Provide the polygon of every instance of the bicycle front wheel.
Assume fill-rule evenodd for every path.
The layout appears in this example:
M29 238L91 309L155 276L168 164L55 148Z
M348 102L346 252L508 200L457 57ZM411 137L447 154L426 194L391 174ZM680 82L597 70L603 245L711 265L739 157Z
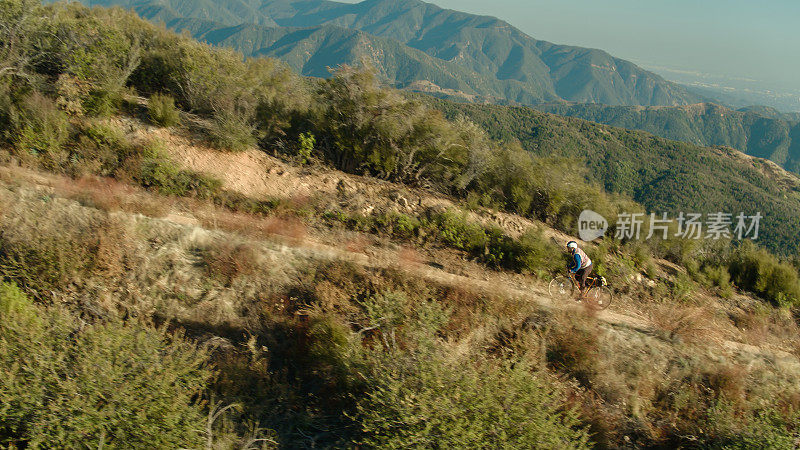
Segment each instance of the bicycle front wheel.
M611 304L612 298L612 291L606 286L598 286L592 288L587 292L586 299L587 304L592 308L599 310L606 309Z
M572 299L575 291L575 286L572 279L564 276L557 276L549 283L549 293L553 299L563 300Z

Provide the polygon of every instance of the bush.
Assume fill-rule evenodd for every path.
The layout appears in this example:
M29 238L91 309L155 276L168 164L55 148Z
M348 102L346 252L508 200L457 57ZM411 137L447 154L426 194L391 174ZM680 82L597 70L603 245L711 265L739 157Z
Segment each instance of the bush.
M66 115L58 109L53 101L36 92L23 98L19 106L12 111L10 127L5 130L7 139L13 142L17 150L25 155L31 155L37 158L44 167L51 170L60 170L67 161L67 153L63 147L69 135L69 125Z
M206 353L175 335L132 324L112 323L80 326L78 320L68 312L55 308L48 311L34 306L14 285L2 284L0 288L0 433L1 444L17 448L34 448L56 444L65 447L200 447L203 443L206 418L196 401L205 390L212 373L205 367Z
M144 187L154 189L163 194L181 196L193 196L201 198L211 198L221 190L222 182L210 176L187 170L182 170L168 160L156 158L147 158L142 161L139 172L136 176L136 180Z
M774 304L779 306L800 304L800 282L797 271L791 265L782 263L773 255L749 242L745 242L731 257L729 268L734 282L741 288L755 292Z
M230 111L222 111L214 115L206 131L208 134L212 144L219 149L228 150L237 152L246 150L256 144L256 140L254 134L255 128L249 123L248 119L240 114Z
M55 208L49 203L57 200L49 200L25 204L9 204L0 223L0 279L11 280L38 299L50 299L57 293L72 293L79 286L84 286L96 276L102 277L106 282L130 268L133 256L130 252L130 243L125 224L117 217L99 213L87 215L75 214L75 210L65 208L62 204Z
M180 124L180 115L178 110L175 106L174 100L170 95L157 94L151 96L148 101L148 119L154 124L163 127L171 127Z
M438 234L438 238L444 243L455 248L475 253L482 254L488 242L488 239L482 226L478 224L469 222L466 215L455 210L449 210L433 216L432 221L435 226Z
M516 258L516 265L518 269L539 275L550 274L564 269L565 265L563 253L557 245L545 237L542 230L530 229L518 238L518 255Z
M87 115L98 117L108 117L118 112L122 103L122 96L120 92L109 91L104 89L93 89L88 94L82 103L83 109Z
M89 230L76 230L72 229L56 232L52 223L45 225L40 220L35 223L16 223L11 227L7 221L0 232L0 273L4 279L13 280L26 289L43 296L59 290L83 276L91 269L94 259L90 246L85 245L92 240Z
M101 123L89 123L81 127L80 132L71 148L70 163L70 169L73 175L84 175L89 174L105 176L114 175L124 162L134 151L127 139L119 128Z
M300 135L297 139L298 146L297 149L297 156L300 157L300 164L306 164L311 158L311 154L314 150L314 146L317 142L317 140L312 133L300 133Z
M415 217L400 213L389 213L377 217L373 226L373 231L377 233L385 232L392 236L401 239L411 239L418 235L421 224L419 220Z
M726 267L708 265L704 267L702 272L702 276L705 281L707 287L717 287L719 295L725 298L730 298L733 293L730 281L730 275Z
M694 289L694 284L691 276L685 273L679 273L675 276L675 280L671 287L671 293L674 299L679 300L684 300L688 298L692 293Z
M356 443L371 448L406 448L410 446L421 448L589 448L588 432L581 427L576 413L562 404L559 390L545 374L537 374L524 362L509 363L470 359L449 355L444 346L438 344L436 333L447 321L447 315L435 301L411 305L405 296L390 293L373 298L366 303L367 314L383 335L384 349L370 352L367 356L367 369L362 394L358 396L354 418L361 434Z
M759 407L751 405L752 409L744 411L739 410L732 401L723 397L714 401L708 411L703 424L706 431L701 441L705 448L717 448L729 450L795 448L797 443L797 434L789 431L800 425L800 417L795 410L793 419L781 413L774 407Z
M249 214L265 216L271 213L281 205L281 201L277 199L263 200L257 200L234 191L222 190L212 196L214 203L232 211L241 212Z
M447 186L464 173L472 136L445 120L442 114L414 101L410 101L394 90L383 89L378 82L375 72L371 69L359 70L343 65L331 78L321 83L318 92L322 100L323 110L317 126L328 138L322 141L324 154L342 170L366 172L388 179L413 182L423 179Z
M359 444L374 448L405 448L412 446L419 448L538 448L569 449L590 447L588 433L582 428L575 412L563 408L558 399L558 391L545 380L546 375L533 375L523 363L512 367L491 368L486 365L462 364L447 361L440 357L428 360L393 354L394 360L385 360L372 371L365 396L359 401L357 418L363 434Z

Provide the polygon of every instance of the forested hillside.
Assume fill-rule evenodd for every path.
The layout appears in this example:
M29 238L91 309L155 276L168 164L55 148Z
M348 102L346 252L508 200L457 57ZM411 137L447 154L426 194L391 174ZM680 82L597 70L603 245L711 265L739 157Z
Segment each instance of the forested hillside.
M650 108L561 103L534 106L539 110L565 116L576 117L591 121L634 130L642 130L667 138L704 146L729 146L752 156L768 159L795 173L800 173L800 122L792 114L784 114L768 108L753 107L734 110L710 103L664 108L656 107Z
M737 158L728 150L705 147L660 138L646 133L601 125L578 119L566 118L523 107L465 104L425 98L427 102L443 111L450 118L464 116L482 126L492 138L505 141L519 141L522 147L534 154L566 157L588 167L591 179L601 184L610 192L625 193L652 211L686 212L735 211L761 211L765 216L764 228L772 230L762 243L773 250L794 255L798 249L800 194L800 181L794 175L770 176L771 170L766 163Z

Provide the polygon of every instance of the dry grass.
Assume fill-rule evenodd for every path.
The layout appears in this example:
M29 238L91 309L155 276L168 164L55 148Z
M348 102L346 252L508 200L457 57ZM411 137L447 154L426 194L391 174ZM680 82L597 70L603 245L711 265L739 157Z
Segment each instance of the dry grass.
M654 305L647 311L650 320L658 334L671 341L692 344L720 343L723 339L722 332L722 325L718 324L712 310L706 307L701 307L667 303Z
M298 217L288 216L284 217L276 216L266 217L233 211L223 208L205 208L198 201L194 201L193 212L202 226L211 229L217 229L257 239L273 239L277 237L284 238L292 245L299 245L305 241L307 234L307 228Z
M744 402L746 395L746 391L748 372L745 366L730 364L721 364L710 368L704 375L704 379L705 383L717 398L722 397L729 401L732 401L738 404Z
M784 308L774 308L760 303L756 303L743 308L737 308L729 313L730 318L734 325L740 332L744 341L752 345L775 347L794 354L800 357L800 327L798 323L798 319L791 310Z
M67 178L59 178L54 181L53 187L56 194L77 201L83 205L109 212L118 211L143 214L149 217L165 217L174 206L175 199L150 193L134 186L117 181L111 178L90 176L74 180Z
M291 216L286 217L273 217L267 218L266 225L266 231L271 234L285 237L294 245L299 245L305 240L307 233L307 228L299 218Z
M770 325L770 313L767 307L758 307L745 310L739 310L735 311L731 314L731 318L735 326L742 331L747 342L756 345L762 344L769 339Z
M578 309L570 310L555 311L548 319L544 334L546 345L546 354L548 365L557 370L569 374L584 386L591 387L595 382L600 369L601 355L601 332L597 320Z
M216 244L203 252L203 258L208 275L221 280L226 286L230 286L237 278L255 273L258 268L256 251L251 244L243 243L234 243L226 240Z
M94 273L104 277L118 277L126 271L131 269L134 263L134 247L125 221L118 216L108 216L98 223L94 224L93 231L95 241L93 251L95 256L94 267Z

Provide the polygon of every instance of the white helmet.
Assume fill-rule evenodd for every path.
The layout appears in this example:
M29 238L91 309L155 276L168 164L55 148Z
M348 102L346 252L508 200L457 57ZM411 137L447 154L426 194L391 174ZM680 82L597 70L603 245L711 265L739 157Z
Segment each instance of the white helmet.
M577 242L573 241L571 241L567 243L567 248L570 249L577 249L578 245L577 246Z

